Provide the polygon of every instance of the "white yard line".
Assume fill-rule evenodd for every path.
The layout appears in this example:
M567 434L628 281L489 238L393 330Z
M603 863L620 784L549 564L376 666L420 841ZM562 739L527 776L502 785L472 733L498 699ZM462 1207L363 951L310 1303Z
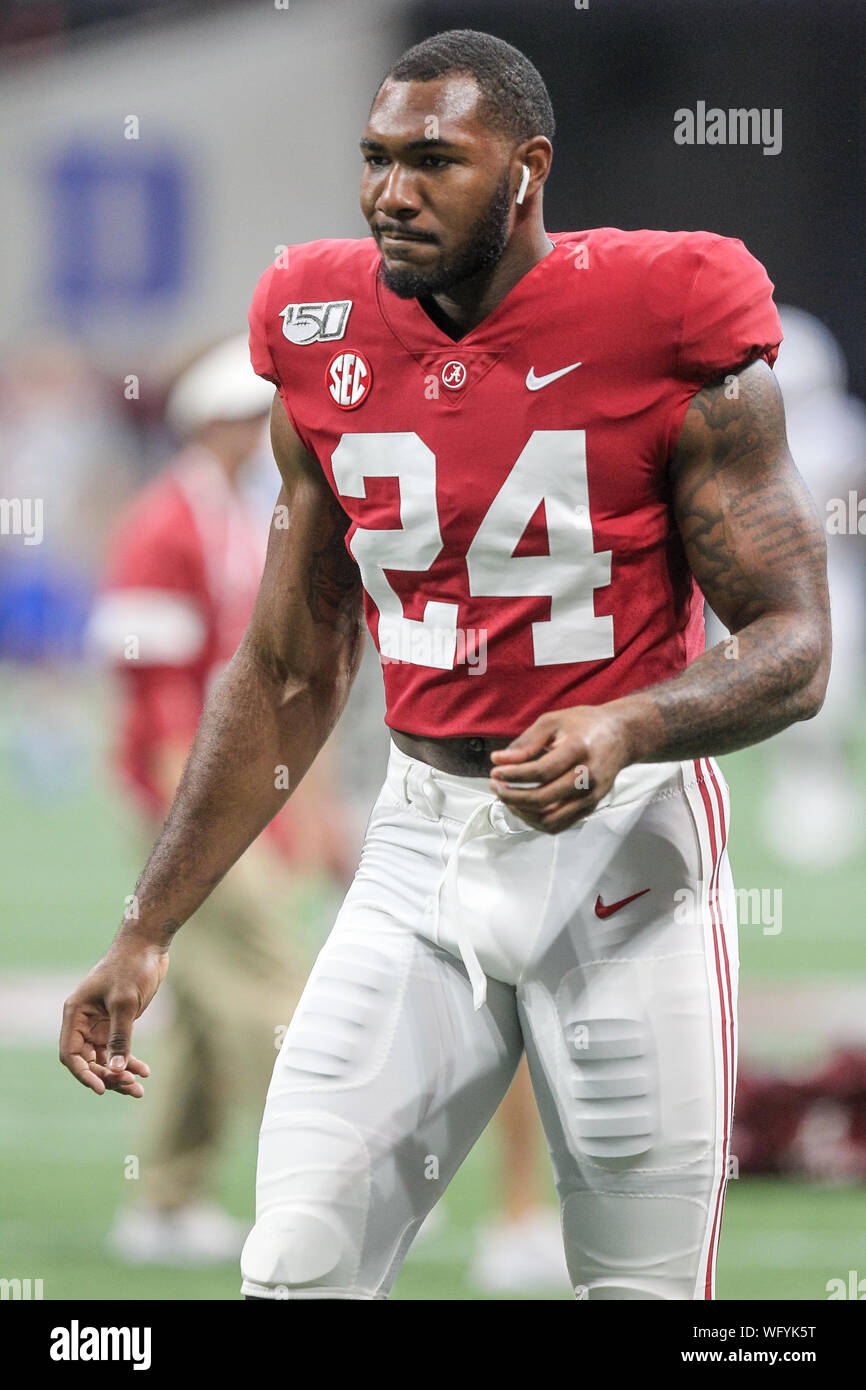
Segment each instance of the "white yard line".
M833 1043L866 1044L866 981L852 983L830 980L808 984L792 981L769 985L763 982L741 986L739 1007L741 1055L751 1060L797 1064ZM0 1045L32 1047L57 1041L63 1002L83 977L84 970L70 971L7 971L0 979ZM136 1034L152 1036L164 1027L170 1012L170 991L163 990L136 1025Z
M32 1047L56 1043L59 1035L64 1001L80 981L86 971L6 971L0 979L0 1045L7 1047ZM136 1036L152 1037L163 1028L169 1015L170 1001L166 993L158 996L136 1026Z

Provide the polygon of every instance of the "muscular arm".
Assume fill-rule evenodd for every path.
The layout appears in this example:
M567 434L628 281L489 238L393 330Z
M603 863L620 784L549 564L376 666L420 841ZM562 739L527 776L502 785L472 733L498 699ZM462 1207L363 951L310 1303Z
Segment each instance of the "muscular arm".
M316 464L301 447L277 395L272 412L271 438L283 482L272 524L265 569L252 618L235 655L210 694L167 819L136 887L138 918L120 928L165 945L281 807L315 759L344 707L361 654L361 591L358 570L343 545L347 522Z
M672 504L690 568L711 607L734 637L705 653L675 678L597 707L582 706L543 715L506 749L491 753L493 789L532 826L554 834L591 812L610 788L618 772L630 763L668 761L720 754L753 744L820 710L828 678L831 646L824 532L788 450L780 392L769 367L761 361L697 393L689 407L671 467Z
M815 716L822 703L829 673L831 643L824 534L812 503L788 450L780 391L769 367L759 361L737 375L738 396L730 399L731 385L715 384L698 391L689 408L672 465L673 507L690 567L709 605L735 637L709 650L678 676L620 702L633 741L630 761L655 761L721 754L765 739L793 722Z
M168 968L168 947L175 932L199 906L277 812L307 771L343 709L361 654L361 589L358 572L344 545L347 520L316 465L299 444L277 396L272 412L271 439L283 482L274 517L265 568L253 615L235 656L209 696L167 819L136 887L136 911L129 912L108 951L65 1002L59 1058L80 1083L100 1095L110 1089L139 1099L149 1067L129 1051L133 1025L152 999Z

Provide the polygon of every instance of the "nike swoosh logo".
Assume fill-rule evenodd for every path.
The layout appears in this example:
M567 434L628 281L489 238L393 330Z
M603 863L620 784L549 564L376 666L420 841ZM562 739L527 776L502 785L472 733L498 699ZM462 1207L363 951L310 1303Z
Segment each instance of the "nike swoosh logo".
M597 898L595 905L595 914L602 919L607 919L622 908L650 891L649 887L614 903L607 905L603 904L600 894Z
M527 374L525 383L527 388L533 391L541 389L549 384L574 370L583 364L578 362L542 376L536 376L534 367L530 368Z

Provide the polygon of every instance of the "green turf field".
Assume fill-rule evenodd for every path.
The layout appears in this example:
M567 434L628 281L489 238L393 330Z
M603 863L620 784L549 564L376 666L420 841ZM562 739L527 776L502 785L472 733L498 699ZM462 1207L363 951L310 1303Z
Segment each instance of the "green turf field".
M130 1149L131 1103L88 1095L69 1083L49 1050L6 1052L0 1121L4 1201L0 1231L4 1277L42 1278L45 1299L237 1299L239 1278L233 1263L204 1271L126 1267L102 1249L116 1203L124 1196L123 1162ZM729 1183L718 1280L719 1298L820 1300L826 1297L827 1280L865 1269L866 1189L824 1188L754 1179ZM444 1197L445 1224L410 1253L394 1291L394 1298L463 1300L485 1298L466 1279L473 1229L491 1201L492 1152L488 1135L483 1137ZM257 1116L253 1113L237 1118L236 1131L221 1179L220 1194L228 1210L243 1220L251 1217ZM568 1290L544 1296L570 1298Z
M0 1200L0 1277L42 1278L45 1298L237 1299L239 1276L233 1264L207 1271L129 1268L104 1252L103 1241L117 1204L130 1190L123 1177L124 1156L135 1151L135 1103L112 1096L98 1098L77 1087L57 1062L54 1038L3 1045L0 1126L3 1179ZM86 777L61 794L33 796L8 760L0 763L0 794L7 808L2 845L2 968L5 972L82 971L99 955L112 935L139 866L130 856L125 814L102 776ZM828 1279L866 1273L866 1189L807 1186L742 1178L729 1184L718 1280L719 1298L824 1300ZM766 856L756 830L756 794L760 785L761 752L757 750L723 760L734 798L731 851L736 880L751 887L784 888L786 925L777 937L749 927L741 932L742 988L764 981L863 981L862 919L866 866L853 865L826 878L779 867ZM464 1300L482 1297L466 1280L475 1227L495 1201L495 1151L489 1135L481 1139L443 1200L444 1223L410 1253L393 1294L395 1298ZM238 1114L236 1131L220 1177L220 1194L227 1208L245 1221L251 1219L258 1113ZM303 932L310 947L326 929L333 904L323 892L311 888ZM866 773L866 739L851 754Z
M6 1053L0 1124L3 1175L2 1274L6 1277L41 1278L46 1299L237 1299L239 1276L233 1263L205 1271L126 1267L102 1249L116 1203L124 1196L123 1162L130 1149L131 1106L114 1097L95 1098L72 1086L48 1049ZM718 1279L719 1298L822 1300L828 1280L866 1269L866 1189L824 1188L754 1179L729 1183ZM444 1197L445 1224L410 1253L394 1291L394 1298L464 1300L484 1298L466 1279L474 1226L491 1201L492 1152L489 1136L483 1137ZM251 1217L257 1117L254 1113L239 1117L219 1191L228 1210L243 1220ZM568 1290L544 1296L570 1298Z

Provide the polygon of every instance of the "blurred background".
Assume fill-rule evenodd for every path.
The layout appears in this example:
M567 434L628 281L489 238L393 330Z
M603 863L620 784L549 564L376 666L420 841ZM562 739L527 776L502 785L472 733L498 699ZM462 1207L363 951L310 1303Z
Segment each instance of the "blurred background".
M866 503L866 353L864 341L864 11L856 0L728 0L587 0L399 0L7 0L0 9L0 156L4 173L0 270L0 966L0 1149L0 1278L42 1280L44 1298L237 1299L239 1279L232 1244L251 1223L257 1125L279 1028L250 1077L223 1075L219 1037L242 1025L232 950L252 922L256 962L244 961L250 1018L282 960L287 987L284 1019L340 902L388 754L378 663L369 651L349 706L318 768L202 926L201 941L223 941L223 956L197 960L194 918L187 964L136 1029L155 1081L189 1057L212 1084L156 1112L77 1089L55 1057L62 999L107 946L124 911L185 753L207 685L238 641L278 485L256 389L232 356L258 276L287 242L367 233L357 205L358 137L383 70L410 44L442 28L474 26L514 42L534 60L549 86L559 127L544 216L552 232L596 225L705 229L742 238L774 280L786 335L778 363L794 454L828 530L836 651L831 691L818 719L722 762L733 791L731 855L739 895L741 952L741 1079L718 1282L719 1298L821 1299L866 1277L866 964L864 960L866 711L863 688ZM528 1224L516 1260L502 1230L523 1207L550 1217L552 1190L538 1136L530 1153L507 1122L484 1135L405 1261L396 1299L570 1298L564 1271L524 1254L545 1223ZM749 145L677 145L674 112L699 104L781 112L781 151ZM196 989L212 968L225 1013L206 1010ZM185 1226L153 1215L183 1210Z

